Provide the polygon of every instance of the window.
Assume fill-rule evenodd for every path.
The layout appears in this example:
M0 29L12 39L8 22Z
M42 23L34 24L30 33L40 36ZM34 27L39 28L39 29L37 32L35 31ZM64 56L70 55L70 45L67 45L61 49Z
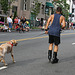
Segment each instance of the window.
M14 0L17 1L19 0Z
M27 0L24 1L26 2Z
M27 0L24 0L24 2L27 2Z
M27 10L27 0L24 0L24 10Z
M45 7L46 6L42 5L42 14L46 13L45 12Z
M28 5L24 4L24 10L27 10L27 6Z
M74 13L74 9L72 9L72 13Z
M2 14L2 11L0 11L0 14Z
M12 12L13 14L16 10L17 13L17 6L12 6Z

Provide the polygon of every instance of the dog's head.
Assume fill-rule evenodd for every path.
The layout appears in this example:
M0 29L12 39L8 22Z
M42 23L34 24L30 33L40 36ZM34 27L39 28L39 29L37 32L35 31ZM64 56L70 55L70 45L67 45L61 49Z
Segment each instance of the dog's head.
M17 44L18 44L16 40L11 40L11 41L13 45L13 46L17 46Z

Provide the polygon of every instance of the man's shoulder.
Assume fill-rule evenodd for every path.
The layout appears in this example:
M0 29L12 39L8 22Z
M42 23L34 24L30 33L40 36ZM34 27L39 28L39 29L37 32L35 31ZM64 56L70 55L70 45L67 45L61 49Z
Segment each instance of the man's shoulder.
M54 15L55 14L50 15L53 17Z
M62 14L61 17L61 18L65 18Z
M61 15L60 19L62 19L62 20L66 18L62 15Z
M53 14L49 17L54 18L54 14Z

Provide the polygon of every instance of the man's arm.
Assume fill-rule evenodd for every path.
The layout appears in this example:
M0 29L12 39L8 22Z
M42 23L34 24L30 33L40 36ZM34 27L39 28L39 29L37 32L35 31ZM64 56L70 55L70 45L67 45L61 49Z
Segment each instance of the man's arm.
M62 22L63 26L62 24L62 30L66 25L64 24L66 24L64 16Z
M47 35L48 31L48 27L51 20L51 16L50 16L47 22L45 29L45 32Z
M51 20L51 16L50 16L47 22L45 30L46 29L47 29Z

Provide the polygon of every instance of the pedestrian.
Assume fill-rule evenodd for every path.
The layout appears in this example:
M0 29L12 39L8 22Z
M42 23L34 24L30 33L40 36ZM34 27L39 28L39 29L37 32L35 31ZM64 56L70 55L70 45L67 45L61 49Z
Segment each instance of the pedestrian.
M17 24L18 24L18 17L17 17L14 19L14 23Z
M26 17L23 17L23 19L22 23L24 24L26 21Z
M10 17L9 16L8 14L7 20L7 24L9 24L9 22L8 22Z
M11 32L12 25L13 21L12 21L11 17L8 16L7 18L7 22L9 26L9 32Z
M14 30L15 28L18 23L18 18L17 16L14 20Z
M45 31L46 35L48 32L49 38L49 42L50 46L49 44L48 57L49 61L51 61L51 63L58 63L58 60L60 59L57 58L58 46L60 43L60 34L61 28L64 28L65 26L65 20L64 16L61 15L62 11L61 7L57 7L56 14L51 15L48 20L46 26ZM53 58L52 57L52 53L53 47L54 47ZM47 29L49 25L50 22L51 24L51 25L48 31L48 29ZM62 23L62 27L61 25ZM54 44L54 46L52 45Z
M27 32L29 32L30 26L29 22L27 20L26 23L25 28Z
M18 17L18 24L20 24L20 17Z

